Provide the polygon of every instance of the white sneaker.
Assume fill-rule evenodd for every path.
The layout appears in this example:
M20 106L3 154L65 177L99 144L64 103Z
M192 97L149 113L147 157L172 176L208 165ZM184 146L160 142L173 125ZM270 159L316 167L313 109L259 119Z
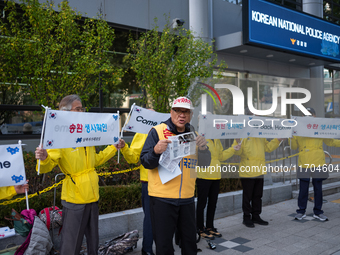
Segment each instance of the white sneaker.
M299 213L295 215L295 219L300 220L301 220L306 217L306 214Z
M314 218L319 220L322 221L327 221L328 219L328 217L323 214L319 214L319 215L314 214L313 216Z

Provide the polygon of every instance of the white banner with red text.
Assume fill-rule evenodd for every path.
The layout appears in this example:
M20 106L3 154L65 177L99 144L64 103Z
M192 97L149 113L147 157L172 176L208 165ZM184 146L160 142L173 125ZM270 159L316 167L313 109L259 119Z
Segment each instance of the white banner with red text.
M297 123L293 130L293 136L299 136L317 138L340 138L340 120L336 118L327 118L305 117L300 117L292 116L292 117Z
M292 136L292 129L296 124L295 120L289 119L282 119L278 118L264 117L245 115L234 116L226 115L218 115L209 114L205 115L199 115L199 128L198 133L208 139L224 139L245 138L249 137L268 138L287 138Z
M118 144L119 140L119 115L111 113L99 113L77 112L52 110L47 109L46 120L43 141L43 149L68 148L91 146L96 146L114 144Z

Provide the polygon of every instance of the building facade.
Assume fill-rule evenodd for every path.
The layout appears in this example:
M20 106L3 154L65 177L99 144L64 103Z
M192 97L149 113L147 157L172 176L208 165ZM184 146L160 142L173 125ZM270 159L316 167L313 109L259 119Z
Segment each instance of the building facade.
M95 17L100 11L104 16L107 22L120 33L141 33L153 28L157 17L159 28L167 24L164 15L169 15L170 20L180 19L184 21L183 27L191 30L208 42L214 43L219 60L224 60L229 68L224 72L225 80L230 84L238 86L243 90L247 87L252 87L254 92L253 99L254 107L258 109L267 109L271 107L273 89L279 90L283 87L300 87L305 88L311 92L311 99L305 106L313 107L316 111L318 117L339 117L340 85L339 79L340 61L338 50L336 56L330 55L323 55L308 49L313 44L311 35L306 35L307 24L292 21L296 19L306 19L307 23L312 19L316 27L320 25L330 27L334 32L328 32L335 38L336 32L340 32L339 19L333 1L291 0L274 1L246 0L248 1L234 0L225 1L221 0L131 0L127 1L117 0L70 0L69 4L86 17ZM134 99L140 95L140 90L130 94L124 104L118 105L111 104L109 100L100 107L123 110L127 112ZM285 34L289 29L280 28L270 23L269 18L278 18L278 15L283 15L286 22L295 26L293 29L296 37ZM39 110L39 106L28 105L24 108L15 106L8 108L8 110L19 112L27 111L32 112ZM12 124L22 125L26 122L20 114L16 114L12 119ZM291 107L285 117L301 114L297 108ZM38 139L39 127L33 127L33 131L37 136L29 136L24 138ZM280 43L285 40L296 40L295 44L287 46ZM338 49L339 39L333 39L333 46ZM272 116L281 116L279 106ZM251 41L255 35L250 33L260 33L261 37ZM39 115L36 119L32 118L30 122L38 121L43 116ZM7 137L4 127L1 138ZM301 47L297 49L291 48L299 43ZM257 31L254 25L263 25ZM13 127L7 125L7 132ZM61 1L54 1L56 6ZM300 97L297 94L290 97ZM122 50L121 54L127 54Z

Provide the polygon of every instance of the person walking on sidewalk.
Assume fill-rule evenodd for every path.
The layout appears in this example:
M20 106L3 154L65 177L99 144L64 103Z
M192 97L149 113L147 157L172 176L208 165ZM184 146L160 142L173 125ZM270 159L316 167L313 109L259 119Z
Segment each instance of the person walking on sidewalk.
M150 198L148 194L148 169L144 168L144 166L140 164L140 180L142 184L142 206L144 214L143 225L143 234L142 251L142 255L154 255L152 248L153 242L153 237L151 221L150 210ZM125 142L121 150L122 153L127 162L133 164L137 163L139 161L141 152L148 134L136 133L131 143L130 148Z
M179 164L181 174L163 184L161 180L159 172L160 170L159 159L171 141L167 139L168 137L182 134L194 131L190 124L193 109L191 101L185 97L179 97L173 101L169 119L151 129L148 135L141 153L141 162L144 167L149 169L148 176L149 181L148 188L150 199L150 209L153 233L157 255L174 255L173 239L176 228L178 229L179 235L181 242L181 254L190 255L197 254L196 235L195 208L194 199L195 181L195 177L191 176L191 171L194 172L196 166L210 166L211 156L207 146L206 140L201 136L196 137L197 152L193 155L183 157Z
M243 192L242 197L243 221L244 226L252 228L255 227L254 223L262 225L268 225L268 222L263 220L260 216L262 209L262 201L264 181L264 175L267 174L263 166L265 166L265 152L271 152L278 148L282 139L274 139L269 142L266 138L260 138L248 137L240 141L239 139L235 139L232 146L235 146L241 143L242 145L239 151L235 151L235 155L239 155L241 159L239 167L239 174L242 185Z
M224 161L233 156L235 151L240 149L240 145L237 145L224 150L221 141L218 139L207 139L207 145L211 154L211 162L208 170L204 169L200 169L197 174L196 184L197 186L197 196L196 219L198 233L204 238L212 240L216 237L220 237L222 236L217 230L214 226L214 219L216 207L218 199L219 190L221 177L221 171L219 170L221 166L221 161ZM206 227L204 227L204 210L207 204L206 221Z
M325 156L323 148L323 143L329 146L340 147L340 140L335 139L315 138L296 136L290 139L291 149L295 150L299 149L299 158L298 163L299 167L297 173L297 178L299 178L299 186L298 205L299 209L297 209L295 219L300 220L306 217L306 211L308 199L310 179L312 176L312 181L314 192L314 206L313 210L314 214L313 217L321 221L325 221L329 219L324 214L322 207L323 202L322 185L323 180L328 179L328 171L324 172L323 170L325 166ZM316 117L316 113L314 109L308 106L307 110L311 113L313 117ZM311 169L310 166L314 166L314 169Z
M84 147L57 149L50 149L46 150L39 147L36 148L35 155L36 159L41 160L40 172L45 173L50 172L57 164L65 176L62 188L61 198L63 207L62 219L63 227L61 231L61 235L60 254L79 255L84 235L86 236L87 246L87 255L98 255L99 237L98 223L99 217L99 210L98 206L99 194L99 179L94 167L101 165L114 156L117 151L114 145L109 145L104 150L97 153L94 146L88 147ZM59 105L59 110L78 112L84 111L82 105L79 95L70 95L63 98Z

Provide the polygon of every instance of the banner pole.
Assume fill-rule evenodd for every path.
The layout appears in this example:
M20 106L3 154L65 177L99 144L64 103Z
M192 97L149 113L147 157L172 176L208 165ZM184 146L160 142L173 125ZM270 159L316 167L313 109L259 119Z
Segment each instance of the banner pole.
M39 147L42 148L43 148L43 147L42 143L45 129L45 125L46 121L47 112L49 108L44 106L43 104L42 107L45 108L45 112L43 124L41 134L40 142ZM40 161L41 161L39 158L38 163L38 176L40 173Z
M118 151L118 161L117 161L119 165L120 157L120 148ZM120 127L120 118L119 111L117 111L118 117L119 125ZM122 135L122 130L121 132L121 136L118 137L119 140ZM118 139L118 143L119 145L119 141Z
M133 109L135 105L135 103L133 103L132 107L131 105L130 111L125 121L123 128L121 130L121 137L123 137L123 131L128 122L129 119L131 115Z

